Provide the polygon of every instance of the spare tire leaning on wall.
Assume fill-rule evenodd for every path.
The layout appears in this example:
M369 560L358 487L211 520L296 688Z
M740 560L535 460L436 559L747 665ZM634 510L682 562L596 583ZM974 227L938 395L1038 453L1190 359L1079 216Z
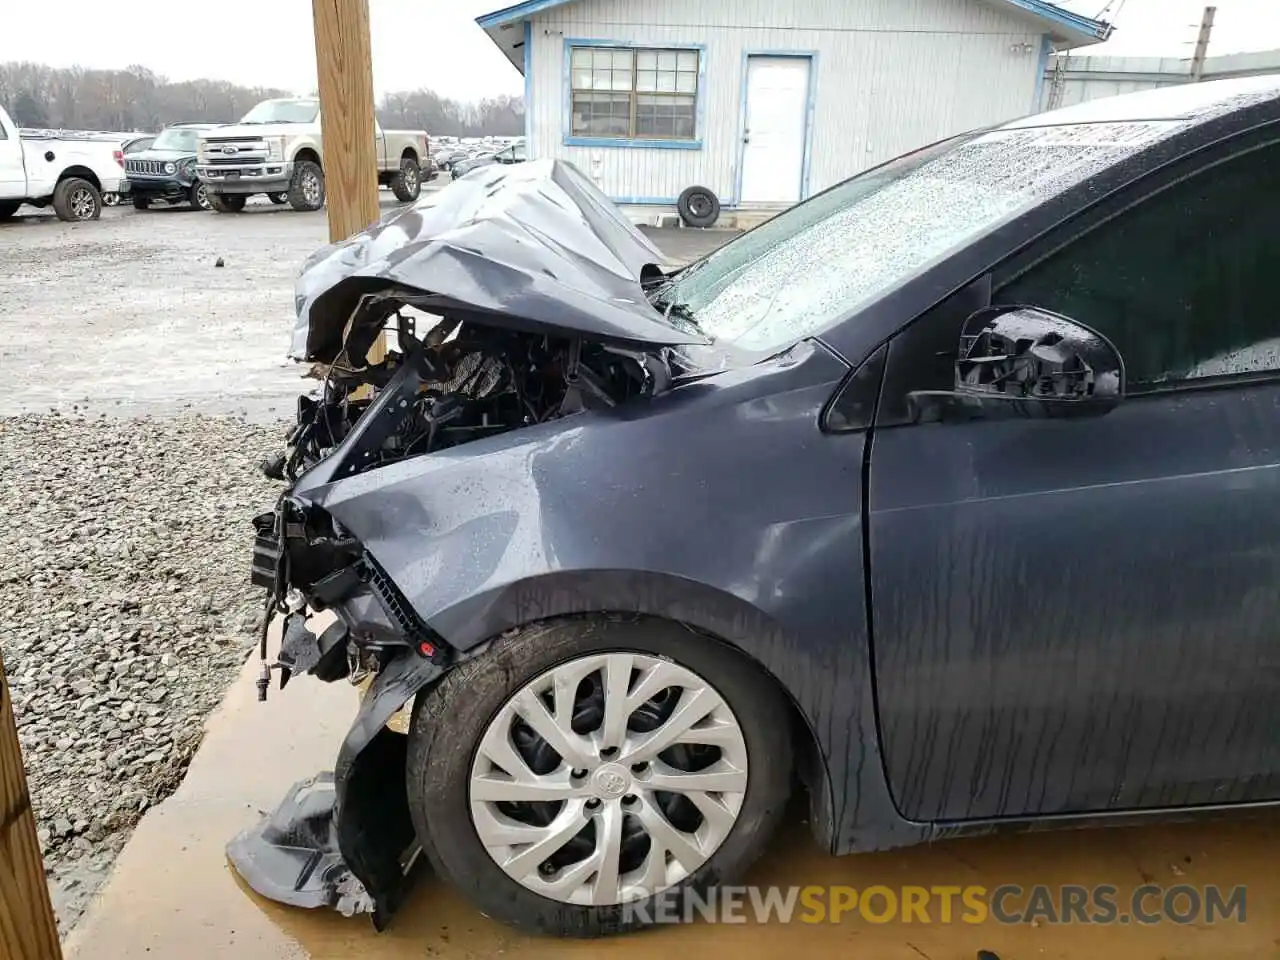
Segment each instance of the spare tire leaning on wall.
M711 227L718 221L721 209L720 201L712 190L700 186L690 186L683 191L677 201L677 209L682 222L687 226L703 228Z

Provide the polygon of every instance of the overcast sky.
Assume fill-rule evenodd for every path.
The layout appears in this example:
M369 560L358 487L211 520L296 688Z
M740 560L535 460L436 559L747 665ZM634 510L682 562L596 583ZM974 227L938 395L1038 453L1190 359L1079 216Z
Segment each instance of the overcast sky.
M28 0L0 0L0 60L32 60L53 65L120 68L139 63L170 79L210 78L303 91L315 87L315 75L310 0L262 0L243 6L176 1L145 9L158 15L154 31L136 27L148 18L129 14L145 7L92 0L59 0L55 16L46 5ZM516 0L371 0L374 82L379 93L426 86L455 99L476 99L501 93L521 94L524 85L518 73L474 23L474 17ZM1112 0L1111 11L1120 6L1115 39L1090 53L1190 57L1204 0L1123 0ZM1280 48L1280 0L1217 0L1218 14L1210 55ZM1063 5L1079 13L1096 16L1107 0L1068 0ZM249 26L236 28L231 17L241 9ZM58 29L50 17L62 24L79 24L75 29Z

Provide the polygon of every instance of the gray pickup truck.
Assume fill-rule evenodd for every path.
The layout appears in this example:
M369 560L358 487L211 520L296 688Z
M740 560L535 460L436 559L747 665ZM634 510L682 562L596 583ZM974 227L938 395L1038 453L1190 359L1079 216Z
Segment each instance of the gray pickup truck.
M198 172L213 210L224 213L241 212L249 196L264 193L276 203L287 203L296 210L317 210L324 206L325 184L319 100L314 98L269 99L252 108L238 124L201 133L197 154ZM420 195L424 167L429 163L429 142L426 130L385 130L375 121L376 152L379 184L390 186L398 199L410 203Z

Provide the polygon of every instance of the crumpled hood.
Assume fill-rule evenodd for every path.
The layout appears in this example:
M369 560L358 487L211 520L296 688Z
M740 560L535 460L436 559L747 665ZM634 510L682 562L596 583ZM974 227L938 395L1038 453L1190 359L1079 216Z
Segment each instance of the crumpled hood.
M641 347L701 343L708 341L665 322L643 294L641 278L656 275L665 258L576 167L564 161L542 160L510 166L488 165L343 242L319 250L308 259L296 283L297 322L290 354L296 359L331 362L341 349L344 329L363 295L395 290L413 296L415 304L427 310L464 310L492 316L492 322L532 331L585 336L607 342Z

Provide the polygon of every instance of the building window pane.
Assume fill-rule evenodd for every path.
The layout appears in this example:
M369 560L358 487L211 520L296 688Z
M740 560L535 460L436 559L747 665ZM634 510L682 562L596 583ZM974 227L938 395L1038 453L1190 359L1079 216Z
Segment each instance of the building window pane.
M629 137L630 105L630 95L611 93L574 93L572 107L573 135L604 137Z
M700 56L698 50L640 49L613 47L576 47L570 52L571 78L572 135L599 137L656 139L694 139L696 135L696 109Z
M695 136L696 118L695 97L687 96L636 95L636 136L640 138L671 139L691 139Z

